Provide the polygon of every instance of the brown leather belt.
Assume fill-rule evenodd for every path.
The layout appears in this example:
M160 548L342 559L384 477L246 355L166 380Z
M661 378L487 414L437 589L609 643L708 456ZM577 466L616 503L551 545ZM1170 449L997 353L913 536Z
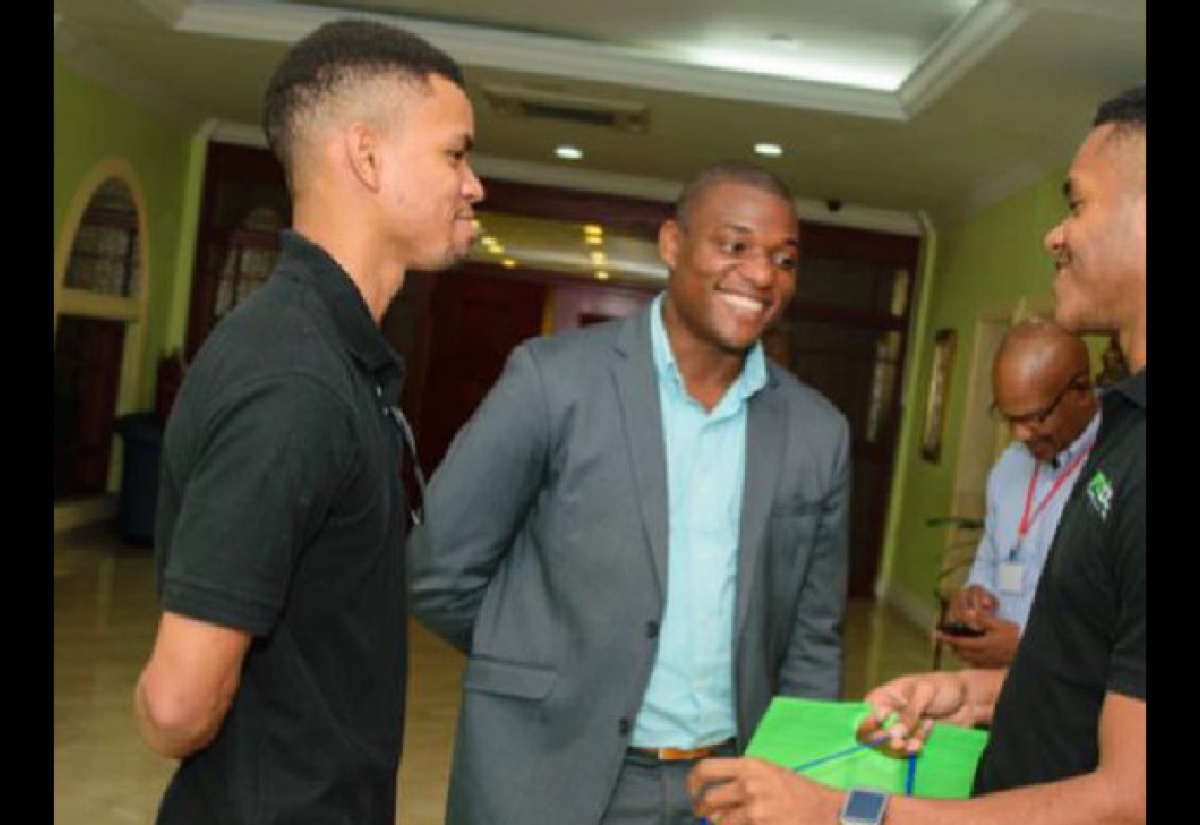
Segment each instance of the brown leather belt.
M729 739L722 742L709 746L688 749L678 748L658 748L630 747L629 751L654 758L660 761L694 761L714 755L733 746L735 740Z

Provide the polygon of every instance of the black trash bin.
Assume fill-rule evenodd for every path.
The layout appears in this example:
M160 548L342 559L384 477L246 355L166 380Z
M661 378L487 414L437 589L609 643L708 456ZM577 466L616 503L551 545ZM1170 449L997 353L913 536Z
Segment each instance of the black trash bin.
M141 412L120 416L116 421L116 427L123 440L124 452L119 504L118 528L121 536L132 543L147 544L153 542L162 436L162 427L155 412Z

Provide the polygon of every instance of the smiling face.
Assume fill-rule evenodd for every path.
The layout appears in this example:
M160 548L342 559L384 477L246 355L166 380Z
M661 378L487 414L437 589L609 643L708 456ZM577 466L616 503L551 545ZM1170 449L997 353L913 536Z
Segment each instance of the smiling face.
M437 270L448 267L468 254L475 235L473 205L483 198L483 187L468 162L474 131L473 111L469 100L461 88L442 77L433 74L425 84L397 92L411 98L381 144L382 154L380 190L385 228L395 235L407 268Z
M664 223L659 236L660 255L670 269L664 320L676 351L683 347L712 351L716 354L742 356L784 312L794 293L799 249L796 215L790 201L764 189L731 180L713 183L690 208L684 225L673 219Z
M1115 134L1116 126L1106 125L1093 130L1082 145L1073 162L1064 190L1068 203L1068 215L1047 233L1044 243L1055 261L1055 318L1065 327L1078 331L1127 330L1145 313L1146 241L1145 135Z

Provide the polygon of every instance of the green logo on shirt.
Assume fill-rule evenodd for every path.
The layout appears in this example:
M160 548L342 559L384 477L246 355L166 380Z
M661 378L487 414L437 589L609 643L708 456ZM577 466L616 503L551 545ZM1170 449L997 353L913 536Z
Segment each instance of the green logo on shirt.
M1097 470L1087 485L1087 493L1089 500L1102 519L1106 521L1111 505L1113 493L1112 485L1102 470Z

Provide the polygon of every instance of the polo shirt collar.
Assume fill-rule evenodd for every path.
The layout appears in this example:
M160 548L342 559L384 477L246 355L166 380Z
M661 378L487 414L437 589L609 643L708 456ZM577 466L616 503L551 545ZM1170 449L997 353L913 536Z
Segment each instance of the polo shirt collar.
M1117 383L1110 388L1110 392L1119 393L1124 396L1131 402L1145 410L1147 405L1146 400L1147 389L1146 384L1146 370L1144 366L1139 372Z
M391 369L403 374L403 365L371 316L364 298L343 268L322 248L291 229L281 231L281 247L279 255L278 269L308 285L318 293L325 302L345 349L368 372L373 374Z

